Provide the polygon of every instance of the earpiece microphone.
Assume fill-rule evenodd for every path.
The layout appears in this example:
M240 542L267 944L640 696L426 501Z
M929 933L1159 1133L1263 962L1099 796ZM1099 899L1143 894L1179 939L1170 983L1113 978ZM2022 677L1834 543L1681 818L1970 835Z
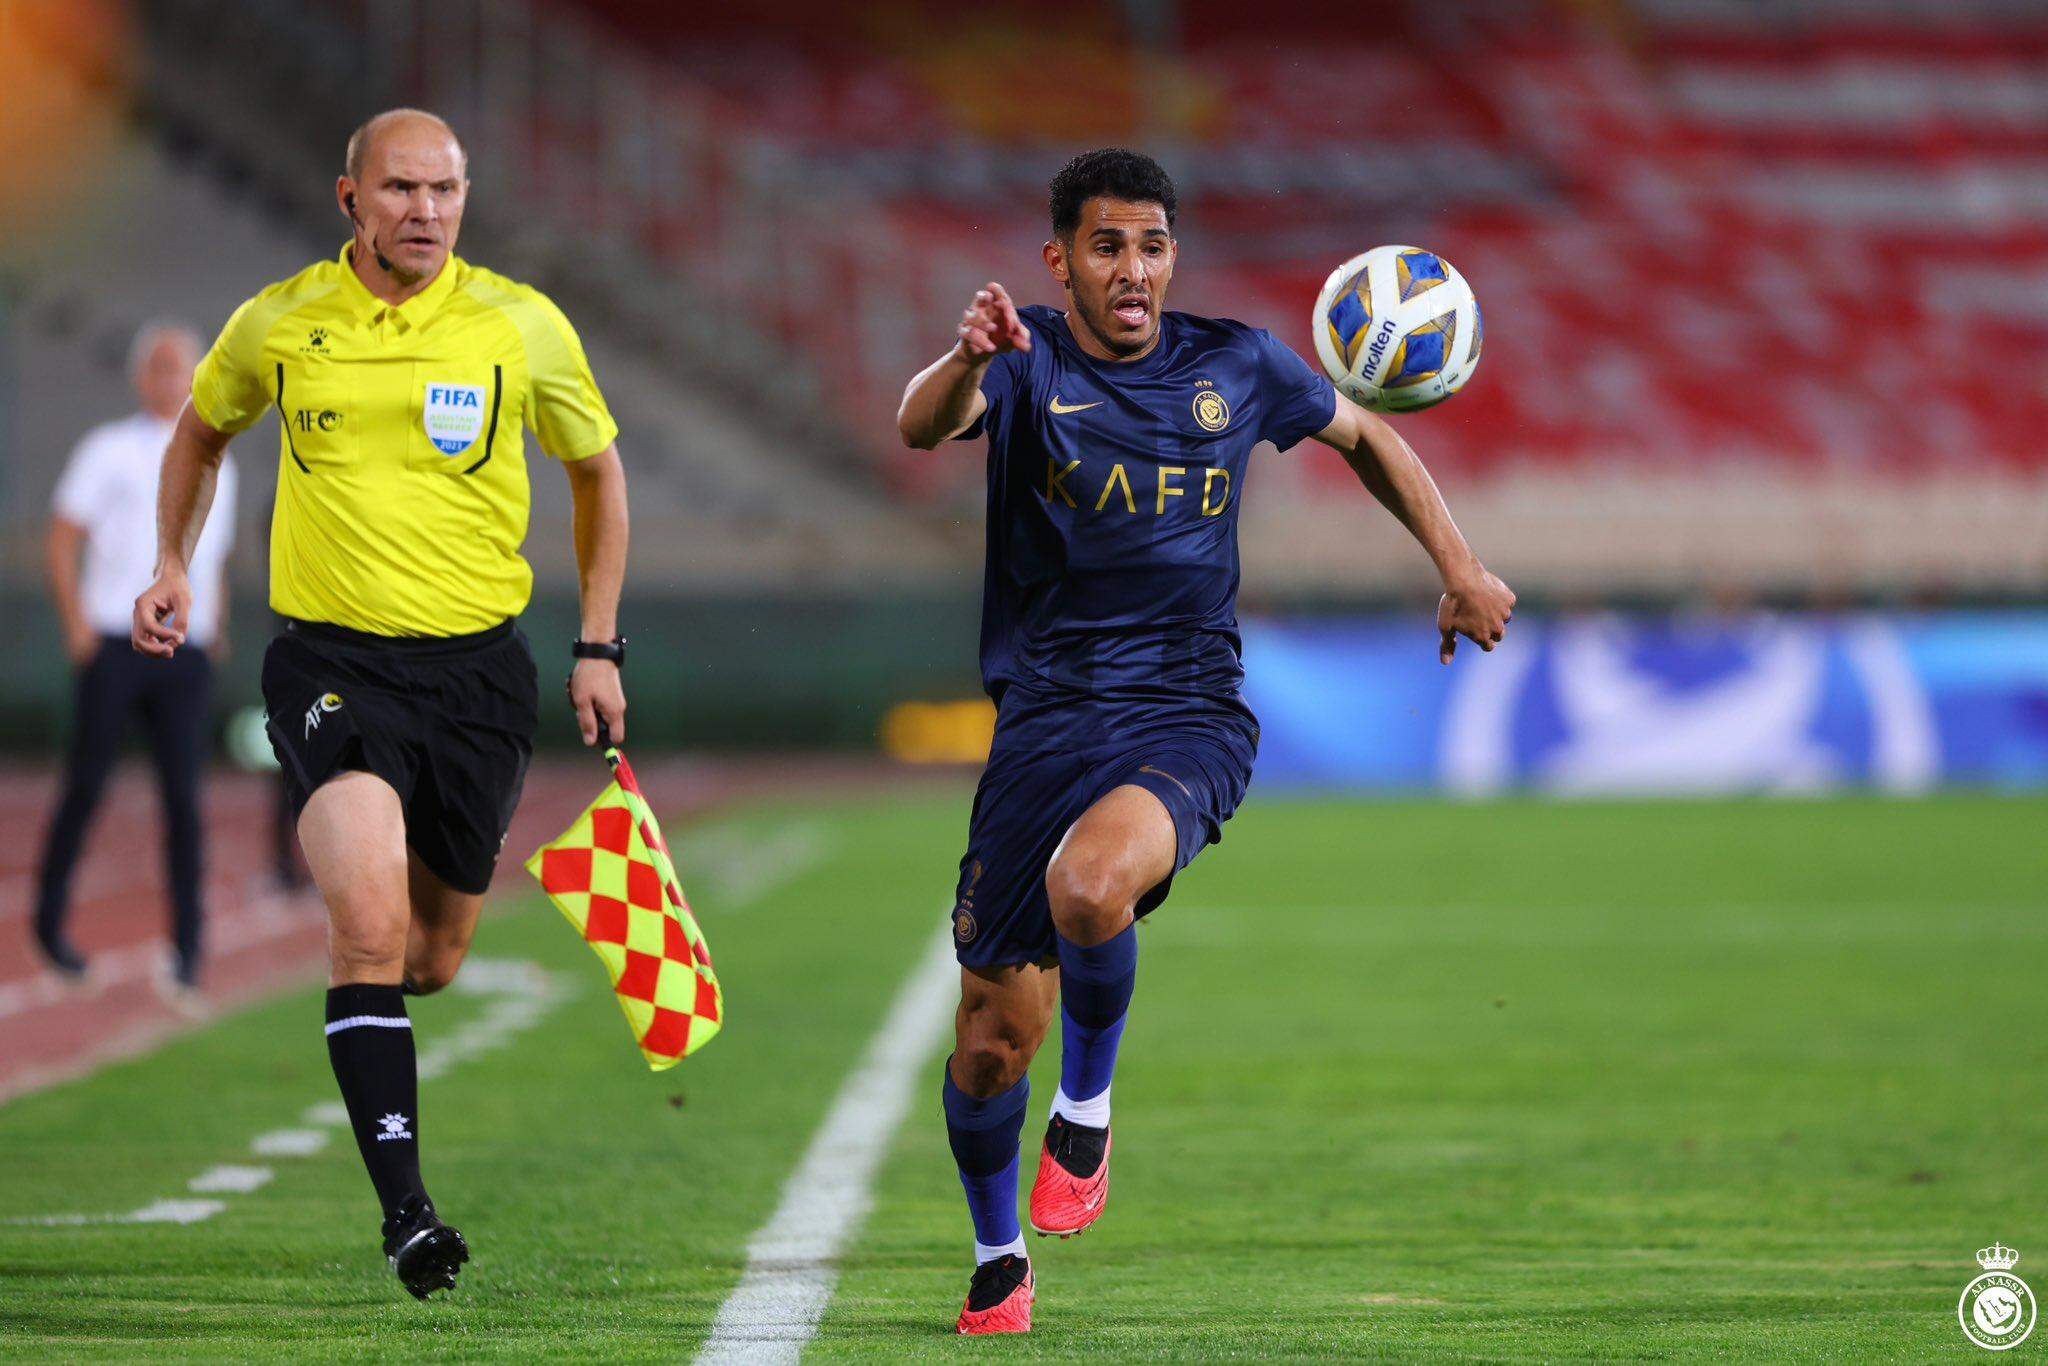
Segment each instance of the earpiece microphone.
M392 263L386 258L372 235L368 237L368 243L372 248L373 255L379 267L387 273L391 273L393 269ZM351 193L345 196L345 203L352 222L360 234L363 230L363 224L357 211L355 196Z

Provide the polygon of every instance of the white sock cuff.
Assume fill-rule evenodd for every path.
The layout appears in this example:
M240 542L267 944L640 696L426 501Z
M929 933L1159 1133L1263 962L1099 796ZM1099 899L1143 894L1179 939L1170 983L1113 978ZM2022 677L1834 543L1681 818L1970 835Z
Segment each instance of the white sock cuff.
M1084 1101L1073 1100L1061 1089L1057 1091L1051 1106L1051 1114L1063 1117L1073 1124L1091 1128L1105 1128L1109 1126L1111 1110L1110 1100L1111 1088L1105 1087L1101 1093Z
M412 1026L408 1016L390 1017L358 1015L328 1022L325 1027L325 1034L330 1036L338 1032L359 1027L375 1027L408 1029Z
M975 1242L975 1257L977 1266L1005 1255L1013 1254L1028 1260L1028 1254L1025 1240L1020 1229L1018 1236L1008 1244L994 1247Z

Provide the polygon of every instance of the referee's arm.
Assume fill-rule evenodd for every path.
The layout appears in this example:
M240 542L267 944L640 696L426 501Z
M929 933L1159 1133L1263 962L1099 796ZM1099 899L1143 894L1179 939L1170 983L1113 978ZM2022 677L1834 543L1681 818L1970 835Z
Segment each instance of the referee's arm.
M574 540L579 574L581 640L608 641L617 638L617 615L626 562L629 536L625 475L615 442L588 458L563 462L572 486ZM596 743L601 720L615 743L624 740L625 703L618 666L607 659L581 659L569 679L569 693L585 745Z
M185 642L193 597L187 568L214 498L219 471L230 437L201 419L188 399L165 450L159 483L156 581L136 599L131 632L131 645L142 654L167 659Z

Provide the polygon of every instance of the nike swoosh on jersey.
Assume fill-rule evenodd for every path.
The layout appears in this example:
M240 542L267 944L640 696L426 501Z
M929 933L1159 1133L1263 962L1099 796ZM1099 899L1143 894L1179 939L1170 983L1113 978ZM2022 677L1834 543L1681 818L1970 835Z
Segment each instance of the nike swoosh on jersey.
M1063 405L1055 394L1050 403L1050 411L1055 414L1067 414L1083 411L1101 405L1102 401L1077 405Z

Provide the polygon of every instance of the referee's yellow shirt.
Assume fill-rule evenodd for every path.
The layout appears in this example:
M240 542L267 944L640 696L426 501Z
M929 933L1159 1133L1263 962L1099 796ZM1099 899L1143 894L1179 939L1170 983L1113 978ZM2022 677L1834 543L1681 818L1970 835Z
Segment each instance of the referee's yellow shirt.
M450 636L484 630L522 611L531 595L532 571L519 552L529 524L530 494L522 428L534 430L545 453L565 461L584 460L611 445L618 433L574 331L560 310L538 291L451 256L430 286L400 306L388 305L369 292L352 268L343 253L266 289L237 310L194 375L193 403L198 416L220 432L239 433L275 407L283 425L271 547L271 606L283 615L389 636Z

